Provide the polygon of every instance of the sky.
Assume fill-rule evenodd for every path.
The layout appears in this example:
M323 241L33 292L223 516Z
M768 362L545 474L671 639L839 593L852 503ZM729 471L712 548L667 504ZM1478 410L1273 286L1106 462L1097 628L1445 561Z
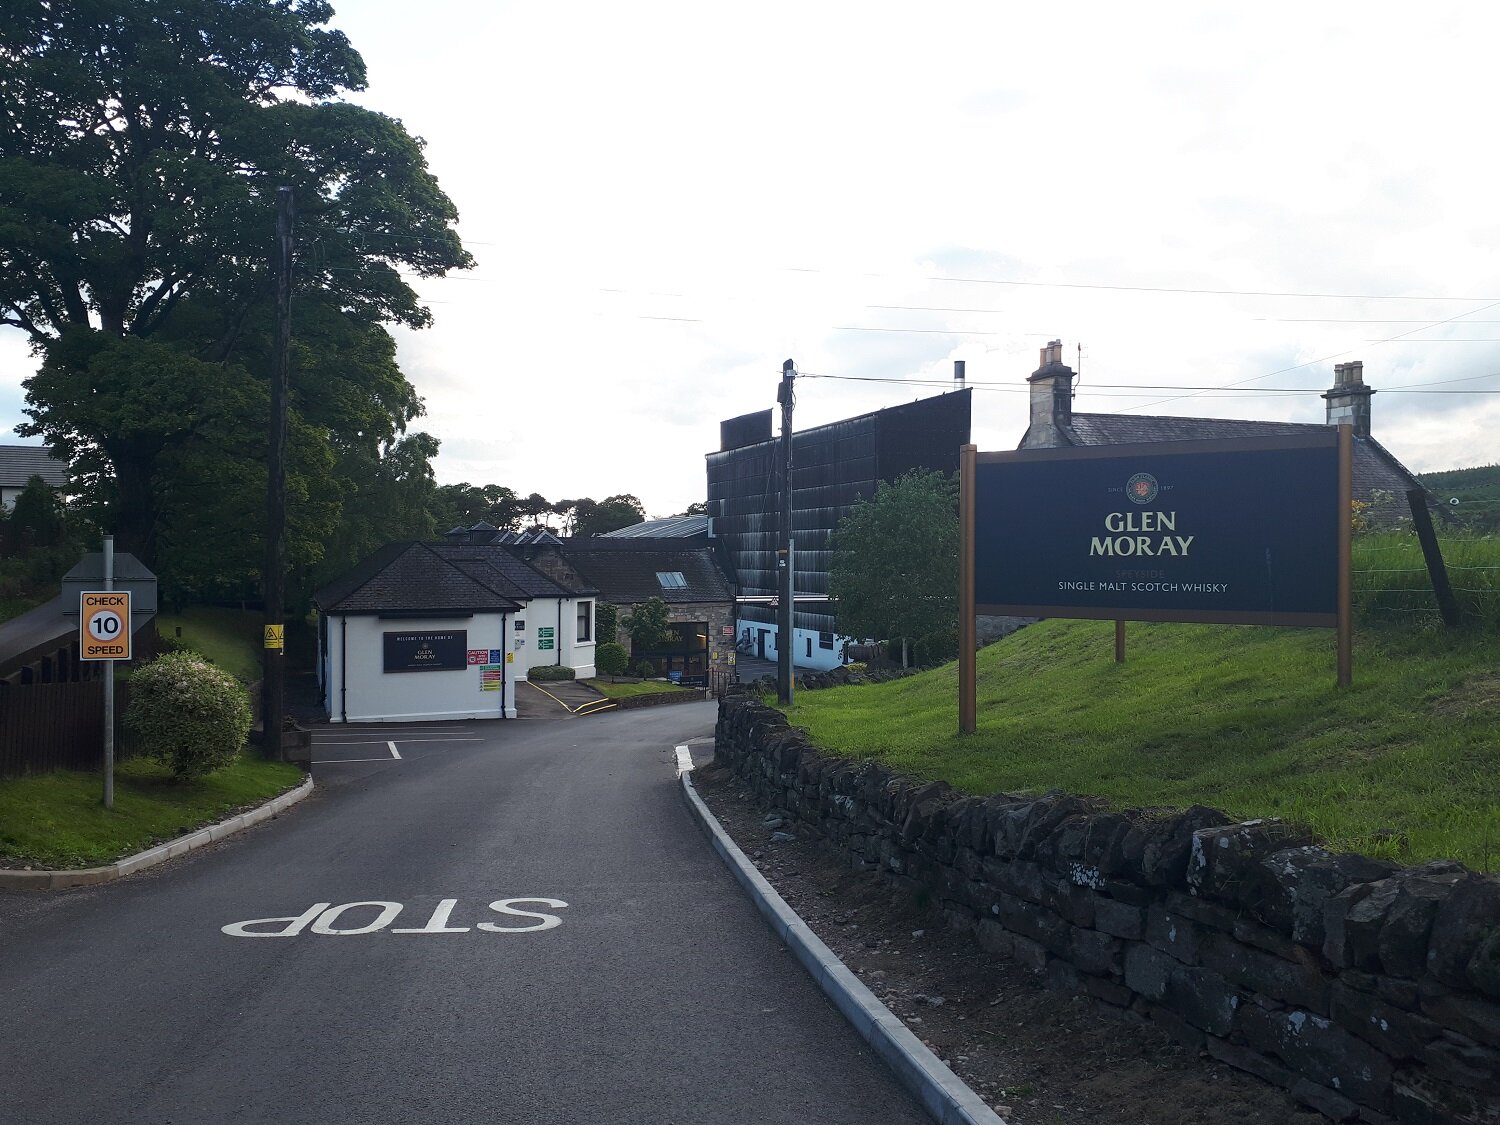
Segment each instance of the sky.
M511 3L504 0L336 0L334 21L366 59L370 86L352 100L402 119L460 212L459 232L478 262L472 271L414 283L435 316L427 331L396 330L400 363L428 407L415 426L439 437L438 481L500 484L555 499L635 493L652 516L668 516L705 497L704 455L717 449L719 420L774 406L783 360L796 362L798 429L943 392L960 358L975 389L973 439L983 451L1014 448L1026 428L1026 379L1051 338L1081 375L1074 409L1321 422L1335 363L1361 359L1373 399L1373 434L1415 472L1500 463L1500 220L1488 130L1497 104L1500 6L1462 3L1053 4L973 3ZM23 419L21 382L34 369L24 338L0 329L0 435Z

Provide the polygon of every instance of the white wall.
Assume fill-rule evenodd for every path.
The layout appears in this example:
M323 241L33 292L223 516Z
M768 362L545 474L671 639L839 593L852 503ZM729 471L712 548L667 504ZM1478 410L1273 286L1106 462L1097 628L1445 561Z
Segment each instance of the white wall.
M397 722L516 717L515 688L518 671L525 677L521 659L512 645L512 614L477 614L468 618L414 618L382 619L374 615L332 615L327 620L327 646L321 657L323 683L327 684L330 722ZM471 665L458 669L411 672L384 672L383 634L389 632L466 632L465 650L504 649L504 691L481 691L481 665Z
M833 649L820 648L819 632L802 629L794 629L793 668L820 671L841 667L840 653L848 638L835 634ZM768 630L765 653L767 659L777 660L779 656L777 646L779 632L776 626L738 618L736 622L736 638L742 637L745 629L750 629L750 646L747 654L754 656L757 652L756 639L758 629ZM811 644L811 656L807 655L809 640Z
M587 602L590 607L590 634L592 639L594 598L579 599L565 598L560 600L561 618L559 622L559 598L537 598L529 603L517 617L524 622L525 629L512 631L517 644L515 663L523 680L531 666L561 664L575 669L576 679L587 679L596 675L595 656L596 640L579 641L577 635L578 602ZM540 630L544 628L553 630L552 649L548 650L540 648Z

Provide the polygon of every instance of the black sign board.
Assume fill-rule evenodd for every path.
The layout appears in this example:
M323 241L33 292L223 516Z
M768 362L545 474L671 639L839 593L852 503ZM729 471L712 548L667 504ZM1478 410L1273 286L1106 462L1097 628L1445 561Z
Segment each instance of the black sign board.
M1336 626L1339 600L1339 521L1351 518L1340 510L1338 432L1322 432L1230 441L1198 441L976 454L974 495L975 607L978 613L1054 617L1319 626Z
M383 632L383 670L388 673L440 670L463 670L467 668L467 630L440 632Z

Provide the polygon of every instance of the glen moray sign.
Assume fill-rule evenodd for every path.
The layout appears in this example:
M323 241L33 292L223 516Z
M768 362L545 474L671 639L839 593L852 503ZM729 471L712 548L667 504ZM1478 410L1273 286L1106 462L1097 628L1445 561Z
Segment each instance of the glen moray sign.
M1343 427L1308 433L1226 441L1196 441L983 453L964 447L962 483L964 533L961 628L974 614L1322 627L1339 628L1339 683L1347 683L1351 433ZM972 645L961 636L961 727L966 730L964 668L972 659Z

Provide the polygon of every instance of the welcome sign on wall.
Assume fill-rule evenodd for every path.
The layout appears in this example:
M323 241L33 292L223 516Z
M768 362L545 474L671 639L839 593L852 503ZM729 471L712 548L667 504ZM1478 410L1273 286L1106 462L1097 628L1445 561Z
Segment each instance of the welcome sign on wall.
M1226 441L1198 441L981 453L966 445L961 458L962 517L960 703L962 729L972 730L972 708L973 614L1326 627L1339 628L1339 683L1349 682L1349 568L1352 432L1347 426L1310 433Z

